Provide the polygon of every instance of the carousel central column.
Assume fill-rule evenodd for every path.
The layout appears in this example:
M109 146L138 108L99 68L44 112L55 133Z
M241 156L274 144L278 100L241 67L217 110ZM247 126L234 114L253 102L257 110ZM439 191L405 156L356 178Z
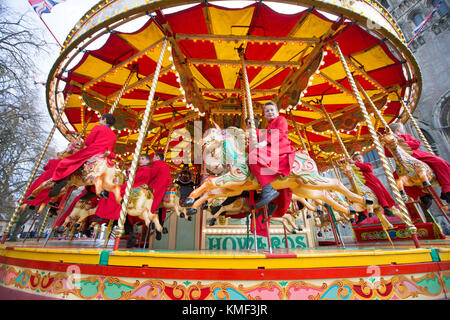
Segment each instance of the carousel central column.
M344 68L344 69L357 101L363 114L365 121L372 138L378 154L382 165L387 177L389 183L393 192L395 199L398 205L400 210L404 215L409 216L407 208L402 198L396 183L392 172L390 168L382 146L378 138L377 133L373 125L370 117L366 107L356 85L355 81L351 72L337 42L335 42L334 47ZM417 229L412 223L408 225L408 228L411 233L416 247L420 247L417 237Z
M132 163L130 169L130 175L128 179L120 213L120 215L116 232L116 237L114 245L114 250L118 249L120 238L124 231L124 225L126 217L128 204L134 179L138 161L144 140L147 135L147 131L156 106L152 106L161 67L165 53L168 41L169 39L165 38L161 51L154 75L151 88L148 99L144 115L140 129L138 139L133 157Z
M64 113L66 106L71 95L71 93L68 93L62 107L54 124L45 143L41 152L24 189L16 207L6 228L2 238L1 243L4 244L6 239L10 232L17 219L20 210L20 206L22 205L29 188L34 180L35 176L49 145L58 126Z

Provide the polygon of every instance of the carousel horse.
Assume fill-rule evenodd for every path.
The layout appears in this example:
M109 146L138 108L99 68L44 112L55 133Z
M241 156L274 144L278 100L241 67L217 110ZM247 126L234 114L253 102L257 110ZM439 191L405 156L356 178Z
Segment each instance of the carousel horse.
M134 216L144 221L147 227L149 227L150 223L153 222L157 231L162 233L162 227L159 221L158 214L150 211L152 206L153 200L153 193L151 189L147 185L143 185L136 188L132 189L130 195L127 210L127 214L130 216Z
M209 211L212 216L208 221L209 226L213 226L216 222L220 215L232 216L242 214L248 215L251 211L251 208L246 198L244 197L239 197L229 204L223 205L222 204L227 198L219 198L211 199L212 203L205 211Z
M72 210L69 216L67 216L64 222L61 227L62 227L62 232L65 232L68 228L68 223L75 224L78 230L83 230L88 217L95 214L96 207L92 208L91 201L89 200L79 200L75 205Z
M108 151L103 155L97 155L89 159L83 164L81 168L69 176L68 184L62 189L60 193L51 200L56 199L66 192L70 186L74 186L79 187L93 185L95 186L95 193L100 197L105 197L105 191L114 193L117 203L120 204L122 199L120 192L120 185L124 183L125 177L124 175L117 165L108 159L109 151ZM51 178L40 185L40 186L33 191L28 199L31 200L42 190L46 188L51 188L55 183Z
M248 168L248 155L245 151L245 132L241 129L233 127L222 130L216 125L203 140L206 157L205 161L208 167L208 161L220 159L225 162L222 167L227 169L225 173L219 176L206 178L200 186L192 192L182 206L190 207L187 214L194 214L204 201L217 197L228 197L240 195L244 190L261 190L260 185ZM309 157L308 153L302 150L298 150L295 155L295 161L289 177L279 177L270 184L276 189L290 188L294 194L300 197L311 199L320 199L327 202L335 209L348 214L354 214L358 211L365 211L366 205L372 203L371 199L366 197L355 194L349 190L337 179L322 177L318 172L315 162ZM334 190L343 194L351 201L351 206L344 207L327 195L326 190Z
M424 162L413 157L411 149L404 141L403 139L399 138L393 133L387 133L380 136L380 141L391 153L395 159L396 167L396 171L399 177L396 181L399 190L404 201L407 201L404 186L410 187L415 186L421 188L430 187L432 183L434 184L438 184L435 174L429 165Z
M191 222L192 218L186 214L186 208L182 207L180 204L180 188L178 184L172 184L172 185L168 187L167 191L165 192L164 197L159 207L160 208L164 208L171 212L175 213L178 217L183 218Z
M326 232L331 230L331 217L329 213L325 214L326 213L323 214L314 216L314 221L315 225L319 230L317 234L320 238L323 235L321 231ZM347 216L335 213L335 218L336 222L340 224L344 227L346 222L348 222Z
M374 192L370 188L365 185L365 180L359 168L353 165L346 161L338 161L338 165L343 173L349 180L352 187L352 191L357 193L361 193L367 195L373 199L374 201L373 205L370 206L368 210L369 214L373 212L378 218L384 229L388 230L393 228L392 224L389 222L383 213L384 211L380 204L379 205L378 199ZM411 221L410 217L404 214L394 206L391 209L393 214L403 221L408 227L414 226Z

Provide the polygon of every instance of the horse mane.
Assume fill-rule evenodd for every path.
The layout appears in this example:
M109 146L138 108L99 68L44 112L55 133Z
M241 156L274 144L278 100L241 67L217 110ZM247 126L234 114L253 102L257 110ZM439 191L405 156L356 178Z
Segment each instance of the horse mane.
M403 150L409 155L411 156L413 154L412 150L409 146L402 138L399 137L397 138L398 146L399 147Z
M351 166L353 170L355 177L359 180L360 180L361 183L365 185L366 183L366 181L361 171L356 165L352 164Z
M235 127L231 126L231 127L226 128L226 132L231 135L232 135L236 143L236 145L241 146L245 146L246 144L246 136L245 131L240 128Z

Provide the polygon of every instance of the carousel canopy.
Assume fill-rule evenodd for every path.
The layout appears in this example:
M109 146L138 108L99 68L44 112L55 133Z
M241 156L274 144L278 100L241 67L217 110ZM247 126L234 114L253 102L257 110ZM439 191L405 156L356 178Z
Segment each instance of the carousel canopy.
M196 126L203 131L214 121L223 127L243 125L244 114L243 102L245 84L242 75L242 56L246 67L255 114L261 116L261 106L268 101L275 101L290 125L290 139L295 147L302 148L299 133L312 155L320 162L325 163L343 153L324 113L328 113L348 150L366 152L372 148L372 141L351 87L333 44L338 44L356 80L368 94L389 124L403 113L400 98L408 99L413 110L420 91L420 74L414 59L406 47L399 32L394 35L384 27L368 28L364 14L322 1L291 1L289 13L280 12L273 3L267 4L261 1L228 8L224 6L227 2L211 3L204 1L170 11L163 9L177 5L175 1L158 1L156 6L150 2L136 9L133 14L147 21L135 32L120 32L116 26L130 19L131 13L121 16L116 10L116 18L106 17L77 38L68 37L61 55L49 76L48 85L51 115L55 118L58 100L51 97L61 90L68 99L63 122L60 126L61 132L71 139L85 129L86 135L97 122L100 114L106 113L117 100L118 104L114 112L117 118L118 139L115 152L126 161L133 152L163 42L167 38L170 46L164 57L156 88L152 121L144 143L143 152L164 151L169 140L167 160L191 144ZM90 50L89 46L97 36L108 37L101 47ZM112 5L115 1L103 2L103 7L94 7L79 24L89 24L89 13ZM373 116L373 125L378 129L381 123ZM373 9L373 1L359 1ZM386 14L374 7L381 17Z

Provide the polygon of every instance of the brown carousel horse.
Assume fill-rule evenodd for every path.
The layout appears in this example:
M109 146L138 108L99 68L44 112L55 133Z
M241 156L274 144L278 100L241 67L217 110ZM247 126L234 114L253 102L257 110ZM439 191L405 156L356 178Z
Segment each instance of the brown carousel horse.
M69 176L69 179L67 184L60 193L51 200L56 199L67 191L69 187L73 186L78 187L93 185L95 186L95 193L100 197L104 197L102 191L113 192L115 196L117 203L121 203L122 198L120 194L120 185L124 183L125 177L124 175L117 165L108 159L109 151L108 151L103 155L97 155L92 157L85 162L80 169ZM55 183L51 178L43 183L31 193L29 200L33 199L40 191L46 188L51 188Z
M95 214L96 207L92 208L91 200L79 200L74 206L69 216L67 216L62 226L62 232L65 232L68 228L70 222L73 226L75 223L76 229L83 230L88 217Z
M365 185L365 180L359 168L353 165L346 161L338 161L338 165L345 176L349 179L352 190L354 192L367 195L372 198L374 202L370 209L369 213L374 212L377 217L382 225L383 229L389 230L393 228L392 224L388 221L383 213L384 211L380 204L379 205L378 199L374 192L370 188ZM410 217L404 214L394 206L391 209L393 214L403 221L406 225L410 227L414 227Z
M396 171L399 177L396 182L403 199L406 201L406 194L404 190L404 186L410 187L415 186L421 188L426 188L431 186L431 184L438 184L435 174L429 165L424 162L413 157L410 147L405 143L403 139L398 137L392 133L387 133L380 136L380 141L391 153L395 159L396 167Z
M206 157L205 161L207 166L209 161L213 161L218 168L217 159L223 159L221 167L229 169L223 174L216 177L209 177L196 189L192 192L182 206L190 207L187 214L195 214L202 204L207 200L212 198L237 196L246 190L260 190L261 188L257 180L249 170L248 163L248 155L245 151L246 133L241 129L233 127L221 130L216 124L216 128L212 128L203 140ZM334 208L349 215L354 214L358 211L365 211L366 205L372 203L371 199L366 197L355 194L349 190L338 180L321 176L314 161L309 157L308 153L302 150L298 150L295 155L295 160L290 175L286 177L279 177L270 184L275 189L290 188L294 194L302 198L315 199L320 199L327 202ZM335 201L324 191L333 190L341 193L350 200L351 206L345 207Z

